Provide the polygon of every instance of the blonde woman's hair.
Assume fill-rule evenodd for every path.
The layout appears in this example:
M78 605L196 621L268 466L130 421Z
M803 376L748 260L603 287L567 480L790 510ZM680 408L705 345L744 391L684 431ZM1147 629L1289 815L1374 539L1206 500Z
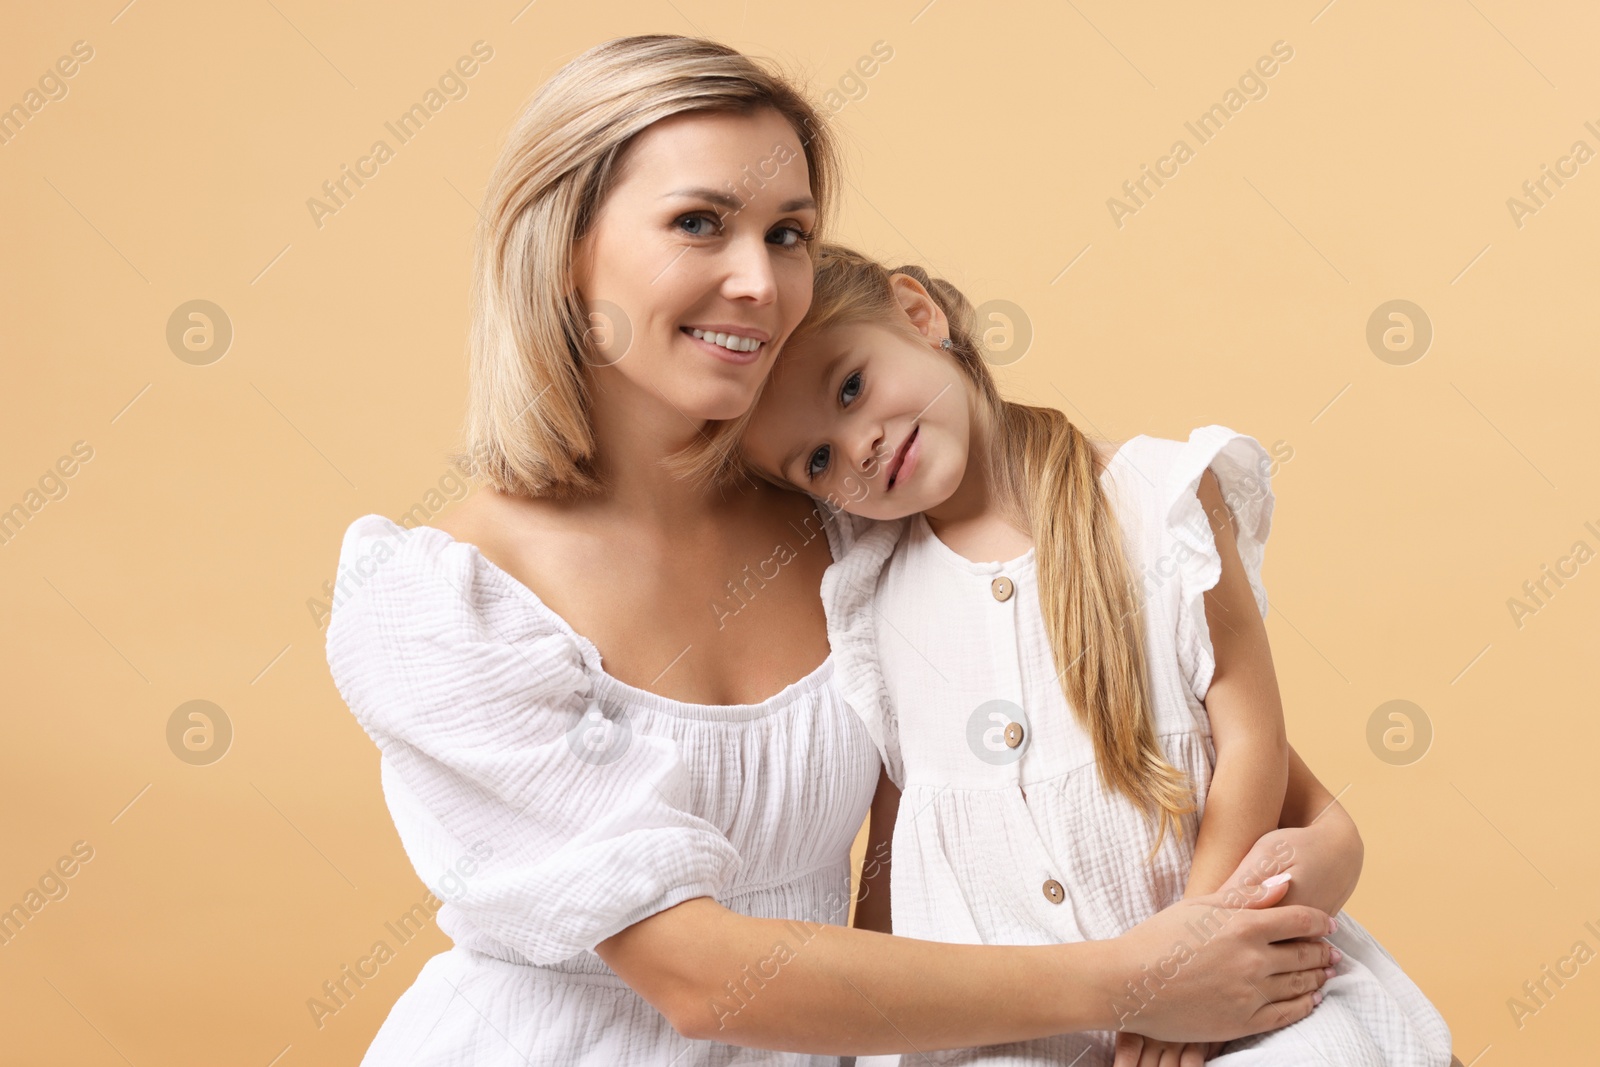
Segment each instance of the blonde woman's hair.
M915 265L891 268L838 244L823 244L818 248L813 300L807 314L784 347L789 350L831 328L861 323L888 324L914 332L889 282L893 273L908 275L925 288L948 320L953 358L978 388L980 415L993 432L985 474L1007 516L1018 526L1030 530L1035 544L1040 605L1064 695L1093 742L1101 779L1107 789L1122 793L1160 826L1151 855L1160 847L1169 825L1182 837L1181 816L1196 810L1192 782L1166 760L1155 736L1141 617L1142 599L1133 582L1112 507L1100 484L1092 442L1059 410L1003 400L973 333L974 308L956 287ZM784 354L780 352L774 374L783 373Z
M784 117L800 138L819 215L818 231L831 204L838 173L837 148L820 114L790 81L732 48L704 39L669 34L616 38L591 48L559 69L527 103L507 138L487 186L476 236L469 355L469 394L461 446L452 458L481 482L520 495L575 499L602 491L584 364L602 361L579 297L569 286L576 243L588 233L605 198L618 179L623 156L637 134L664 118L692 112L750 113L770 108ZM734 448L743 419L711 423L691 446L663 461L678 476L717 486L744 476Z

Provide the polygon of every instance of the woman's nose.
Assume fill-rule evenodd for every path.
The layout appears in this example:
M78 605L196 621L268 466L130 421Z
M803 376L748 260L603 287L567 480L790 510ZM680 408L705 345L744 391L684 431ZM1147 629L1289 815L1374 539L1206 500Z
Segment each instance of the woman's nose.
M776 297L776 278L771 261L771 246L764 239L735 242L728 253L731 258L728 276L724 284L725 294L731 298L749 299L759 304L771 303Z

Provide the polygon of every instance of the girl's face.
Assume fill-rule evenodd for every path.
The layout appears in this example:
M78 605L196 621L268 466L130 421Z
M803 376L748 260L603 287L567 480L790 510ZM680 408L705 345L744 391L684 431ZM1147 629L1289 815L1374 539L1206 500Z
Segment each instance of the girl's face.
M747 411L778 347L801 320L811 301L813 268L805 240L818 220L806 160L794 128L776 111L765 109L752 113L685 113L661 120L640 133L625 154L623 174L599 208L593 227L576 246L573 282L587 312L599 358L589 369L607 392L621 387L658 404L663 399L692 421L732 419Z
M971 385L951 355L938 348L945 320L936 310L938 327L920 335L873 323L850 324L827 330L785 349L742 440L745 457L762 472L858 515L876 519L894 519L935 507L949 499L963 481L969 456Z

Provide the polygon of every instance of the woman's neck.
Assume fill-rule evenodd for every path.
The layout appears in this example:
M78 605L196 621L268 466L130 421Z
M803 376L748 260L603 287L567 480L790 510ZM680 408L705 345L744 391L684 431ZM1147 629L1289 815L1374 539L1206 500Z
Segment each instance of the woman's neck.
M618 375L601 375L590 379L590 416L595 442L595 466L608 488L591 503L666 527L696 525L715 512L722 496L714 489L702 489L673 475L661 465L668 456L683 449L707 432L708 423L688 417L657 392L640 390Z

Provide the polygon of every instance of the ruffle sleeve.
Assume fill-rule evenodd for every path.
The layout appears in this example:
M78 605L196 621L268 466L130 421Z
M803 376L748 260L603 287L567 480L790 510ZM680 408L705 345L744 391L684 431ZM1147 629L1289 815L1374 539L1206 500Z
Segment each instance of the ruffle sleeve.
M473 869L461 894L448 899L474 928L538 965L571 958L645 917L695 896L714 896L737 872L740 857L723 832L685 808L688 780L674 740L641 734L591 699L591 674L575 634L527 588L496 569L473 547L429 526L408 530L376 514L352 522L344 537L326 652L333 680L357 720L383 753L386 796L395 777L406 795L387 797L402 841L422 880L431 884L465 856Z
M1175 450L1164 480L1161 498L1166 552L1171 552L1179 567L1176 643L1180 667L1194 697L1202 702L1215 672L1214 649L1205 614L1204 594L1216 586L1221 577L1221 560L1208 517L1198 497L1198 485L1206 468L1215 472L1224 502L1234 514L1238 552L1259 610L1265 618L1269 604L1261 576L1265 544L1271 527L1274 499L1270 483L1272 459L1257 439L1217 424L1193 429L1186 443L1173 442Z
M895 710L889 698L878 654L877 637L872 601L885 565L908 524L908 520L878 521L840 512L835 513L840 529L840 542L835 548L835 561L824 574L821 591L826 615L831 655L835 658L837 683L846 702L859 717L878 750L886 771L897 788L904 788L904 772Z

